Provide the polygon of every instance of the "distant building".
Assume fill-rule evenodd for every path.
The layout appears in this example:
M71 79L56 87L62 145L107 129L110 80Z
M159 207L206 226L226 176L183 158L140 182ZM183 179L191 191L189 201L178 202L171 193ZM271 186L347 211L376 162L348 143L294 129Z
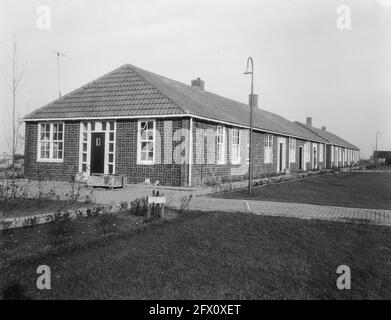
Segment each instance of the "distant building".
M373 159L376 161L377 158L377 162L381 164L385 164L390 165L391 163L391 151L374 151L373 155Z

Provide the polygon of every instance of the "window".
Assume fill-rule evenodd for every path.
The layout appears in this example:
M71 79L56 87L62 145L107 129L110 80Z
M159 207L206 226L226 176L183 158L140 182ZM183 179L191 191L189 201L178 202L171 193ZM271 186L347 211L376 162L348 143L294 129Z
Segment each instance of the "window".
M237 129L233 129L232 134L232 164L239 164L240 162L240 143L239 130Z
M289 159L290 163L295 163L296 153L295 154L296 148L296 139L294 138L289 138Z
M115 131L111 132L109 132L108 151L108 157L107 172L110 174L114 174L114 165L115 159L114 155L115 149ZM109 128L110 131L114 130L114 123L112 127L111 122ZM105 123L104 127L106 128L108 127L106 123Z
M324 145L323 144L319 144L319 162L323 162L324 161L323 158Z
M310 155L311 151L310 144L311 143L307 142L304 145L304 161L306 162L310 162L311 157Z
M266 134L264 138L264 162L267 163L272 163L273 159L272 160L273 156L273 136L269 134Z
M217 164L224 164L225 162L225 130L223 126L218 126L217 129Z
M155 152L155 120L147 120L145 121L139 121L138 124L138 164L154 164Z
M331 162L334 162L334 146L331 146Z
M59 162L63 162L64 144L64 123L40 123L38 129L38 161Z

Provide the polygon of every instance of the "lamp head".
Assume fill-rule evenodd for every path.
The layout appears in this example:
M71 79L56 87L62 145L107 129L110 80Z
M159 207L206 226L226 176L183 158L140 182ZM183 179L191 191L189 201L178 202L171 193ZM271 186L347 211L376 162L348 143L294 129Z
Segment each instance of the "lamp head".
M253 61L251 57L250 56L247 60L247 66L246 70L243 74L249 75L247 74L253 74ZM250 61L251 63L251 72L250 69Z

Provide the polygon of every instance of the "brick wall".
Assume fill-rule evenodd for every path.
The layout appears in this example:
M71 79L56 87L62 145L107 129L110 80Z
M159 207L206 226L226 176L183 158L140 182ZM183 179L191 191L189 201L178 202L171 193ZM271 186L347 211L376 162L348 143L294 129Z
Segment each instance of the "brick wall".
M43 180L70 180L72 175L78 171L79 151L79 139L80 129L78 122L66 122L64 129L64 158L62 163L37 162L38 123L34 122L27 122L25 128L25 160L24 169L26 178L35 180L39 178L39 174Z
M164 129L171 128L171 134L180 129L188 129L190 125L190 119L165 118L167 119L156 119L156 126L161 142L157 141L155 152L156 156L160 161L153 165L142 165L137 163L137 135L138 119L121 120L117 121L115 165L115 173L127 176L128 183L140 183L148 179L153 183L158 180L162 185L181 186L188 186L189 176L189 165L185 163L176 163L172 161L167 161L167 150L171 147L173 151L186 139L180 135L177 141L173 141L172 136L168 135ZM211 130L216 132L218 125L211 122L193 119L192 176L192 184L196 185L206 181L212 177L219 178L234 176L248 176L248 165L246 161L248 157L248 152L246 141L247 129L240 129L240 164L233 164L231 152L233 126L224 126L225 132L225 164L217 164L217 142L215 138L207 148L208 142L206 135L203 139L203 145L196 145L197 130ZM66 122L64 134L64 161L60 163L37 162L37 136L38 124L28 122L26 126L25 163L25 174L27 178L37 179L39 171L43 179L69 180L72 174L78 172L79 158L79 137L80 131L79 122ZM273 135L273 152L272 163L265 163L264 141L266 133L258 132L253 132L253 178L277 174L278 150L278 135ZM295 163L289 163L289 140L286 138L286 168L290 167L293 172L299 170L299 148L304 146L304 140L296 139ZM210 152L214 152L215 162L207 163ZM306 163L306 170L312 170L312 160ZM201 164L196 162L202 155L205 161ZM313 155L311 142L311 157Z
M156 128L160 135L162 144L156 143L156 152L158 157L160 157L160 164L148 165L143 165L137 164L137 132L138 120L117 120L116 150L116 174L126 175L129 183L140 183L149 178L152 184L158 180L162 185L181 186L188 185L188 165L173 163L165 164L164 146L166 146L170 143L169 138L164 136L164 125L172 126L172 132L182 128L189 128L189 119L174 119L156 120ZM181 142L172 141L172 147L173 151ZM184 140L183 136L182 141Z

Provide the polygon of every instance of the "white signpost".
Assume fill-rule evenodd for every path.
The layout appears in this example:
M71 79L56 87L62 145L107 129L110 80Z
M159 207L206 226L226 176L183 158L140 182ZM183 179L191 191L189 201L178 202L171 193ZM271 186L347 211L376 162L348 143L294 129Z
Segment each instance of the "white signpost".
M155 208L155 206L162 209L161 210L159 215L161 219L162 218L164 217L164 206L166 203L166 197L162 196L152 196L148 197L148 207L146 219L147 221L150 220L151 216L151 208Z

